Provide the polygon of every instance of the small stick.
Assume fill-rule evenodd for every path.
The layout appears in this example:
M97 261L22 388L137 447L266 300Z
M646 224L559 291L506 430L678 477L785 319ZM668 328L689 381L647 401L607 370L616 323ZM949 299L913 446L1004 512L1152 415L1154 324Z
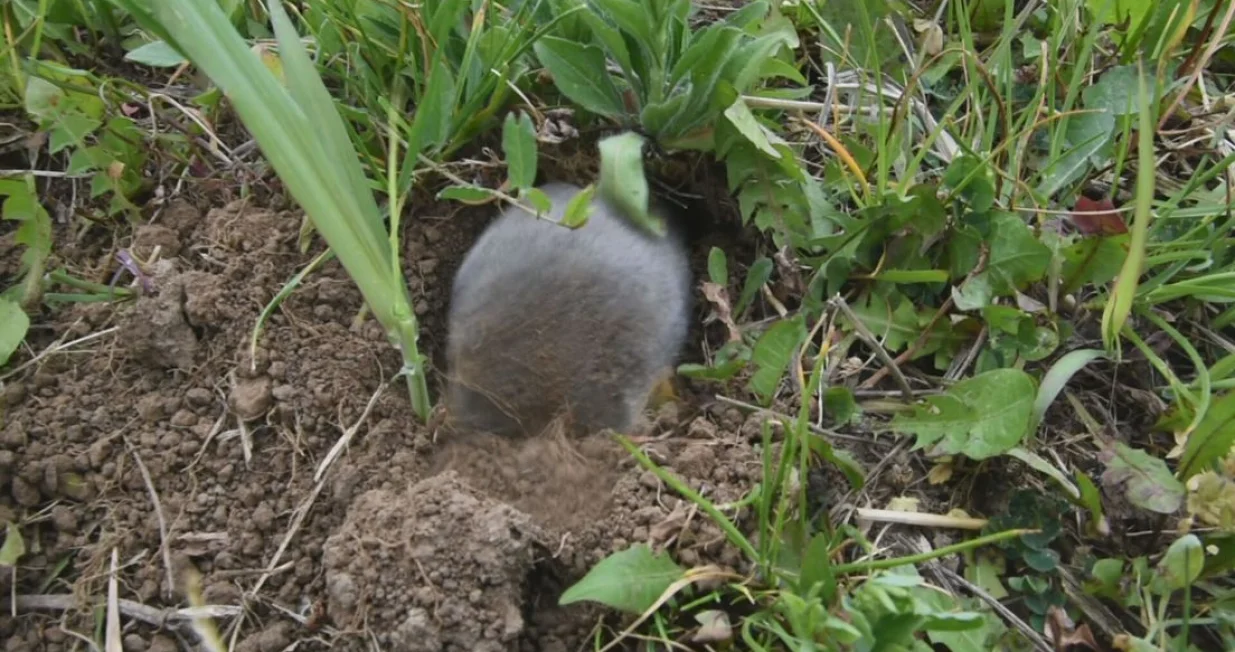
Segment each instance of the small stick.
M174 582L171 559L167 539L168 539L166 522L159 498L147 469L137 452L130 447L130 451L135 460L136 464L151 497L160 531L160 549L165 567L167 585L165 597L171 598L174 590Z
M915 401L915 395L898 365L874 335L851 309L843 298L838 295L828 302L838 308L849 318L859 336L863 338L872 348L876 354L885 363L884 372L891 373L905 400L909 402ZM924 333L922 339L926 338Z
M855 511L859 519L877 522L894 523L941 528L951 528L980 531L987 523L987 519L958 517L936 514L865 508L857 508Z
M209 605L201 607L160 609L122 598L118 598L116 602L120 613L125 616L158 627L163 627L170 623L176 624L189 622L193 617L200 616L215 618L236 616L241 614L243 610L240 606L222 605ZM15 596L12 600L12 605L15 610L30 611L34 610L55 611L66 611L74 609L81 604L79 598L70 594L36 594Z

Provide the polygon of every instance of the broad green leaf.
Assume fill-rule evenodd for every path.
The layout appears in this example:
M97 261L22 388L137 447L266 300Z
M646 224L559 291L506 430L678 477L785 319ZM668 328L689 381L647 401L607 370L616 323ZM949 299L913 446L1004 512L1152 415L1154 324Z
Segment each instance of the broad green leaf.
M140 64L158 68L178 67L188 61L168 43L160 40L147 43L127 52L124 59Z
M610 57L616 60L626 76L628 83L637 84L640 80L634 75L631 56L620 31L612 26L597 14L590 11L584 11L579 14L591 30L593 34L605 49Z
M712 247L709 252L708 261L708 267L709 279L711 282L721 286L726 286L728 282L728 273L727 258L725 252L717 247Z
M42 120L53 118L65 110L65 92L58 86L42 78L31 75L26 79L26 87L24 95L26 111L31 115Z
M891 3L884 1L871 2L867 0L831 0L817 5L818 15L830 29L820 31L818 36L820 52L824 60L845 68L892 71L902 51L894 32L885 19L891 11Z
M600 156L600 178L596 189L605 200L614 204L623 216L654 235L663 236L667 232L663 216L654 215L649 212L650 193L643 164L643 154L644 138L636 132L624 132L600 141L598 145Z
M1154 82L1151 76L1144 74L1138 75L1137 65L1125 65L1111 68L1102 73L1097 82L1086 88L1082 93L1085 109L1105 111L1116 117L1135 114L1138 110L1138 82L1145 81L1147 88L1154 88Z
M803 316L799 314L793 317L776 322L762 334L752 350L751 363L756 367L749 384L752 390L759 398L762 405L769 406L782 379L806 333Z
M1121 442L1103 441L1098 457L1107 467L1101 477L1103 483L1109 487L1122 487L1129 501L1139 507L1162 514L1172 514L1181 506L1185 493L1185 488L1172 474L1164 461L1141 450L1130 447Z
M1050 249L1038 240L1028 225L1017 214L1002 212L992 215L991 228L990 253L986 269L975 277L987 277L994 292L998 295L1010 295L1015 290L1044 277L1051 258Z
M690 102L690 96L684 93L674 95L665 100L657 102L650 102L644 106L639 115L640 122L645 130L659 139L668 140L683 135L678 131L674 130L676 120L685 113Z
M1062 250L1064 259L1061 275L1061 293L1072 293L1087 284L1100 285L1106 284L1117 276L1127 256L1128 235L1083 238Z
M734 305L733 314L735 318L739 318L754 299L760 289L770 278L773 268L773 263L771 259L761 256L750 267L738 300Z
M862 412L851 389L844 386L829 387L823 394L822 402L824 410L833 420L837 425L847 425L857 420Z
M792 51L798 47L798 36L792 24L786 19L776 31L763 35L741 46L735 56L728 60L725 75L737 92L747 93L769 70L768 63L775 62L772 58L782 46Z
M1201 540L1194 534L1186 534L1173 542L1168 548L1166 553L1156 566L1152 589L1160 595L1165 595L1192 585L1200 575L1204 567L1205 553Z
M1006 368L988 371L953 385L945 394L927 398L925 407L919 405L909 414L898 414L891 423L891 429L918 435L918 448L937 443L935 451L940 454L963 454L971 459L980 460L1004 453L1021 443L1028 432L1035 387L1032 378L1018 369Z
M0 296L0 367L5 365L11 356L24 340L30 324L29 318L18 304Z
M543 36L533 46L537 56L553 76L556 87L569 99L596 114L613 118L625 115L625 107L620 93L607 72L604 52L598 47L582 44L551 36Z
M944 175L943 181L968 202L974 213L985 213L995 205L995 173L989 163L972 155L966 154L957 157L949 165Z
M559 600L559 605L566 605L581 601L591 601L631 614L639 614L650 608L673 583L683 578L685 571L666 554L655 554L647 545L639 544L613 554L598 563L578 582L566 590Z
M535 183L537 168L537 149L535 128L528 114L520 112L517 119L512 111L507 114L503 127L503 149L508 168L508 177L512 186L521 190L529 188Z
M1180 462L1177 475L1180 480L1185 482L1198 473L1209 469L1211 465L1231 454L1235 439L1235 391L1229 391L1213 400L1197 428L1190 433Z
M951 293L954 304L958 310L965 311L981 310L990 306L995 293L992 287L992 280L989 275L979 274L968 278L960 285L951 287Z
M852 307L854 313L862 322L881 342L890 352L898 352L906 347L921 335L918 316L911 302L907 300L898 300L894 309L890 301L884 297L868 294L863 301L855 303Z
M545 192L538 188L530 188L521 193L521 198L528 202L536 212L538 217L543 217L550 214L553 209L553 205L552 201Z
M713 366L709 366L693 363L684 363L678 366L677 373L684 377L697 380L705 380L722 382L731 379L746 366L746 361L741 359L733 359Z
M14 567L26 551L24 540L17 526L11 522L6 522L6 529L5 542L0 548L0 567Z
M724 111L724 115L730 122L750 143L773 159L779 159L781 155L771 144L765 127L757 121L750 109L742 99L739 98Z
M656 58L656 37L657 27L651 14L635 0L594 0L594 5L610 18L620 29L634 38L638 44L646 50L644 57Z
M405 165L407 174L417 162L414 156L426 150L430 151L444 144L449 139L451 123L454 112L454 96L456 89L456 79L448 66L441 56L435 58L434 66L425 91L416 110L408 137L408 148Z
M1061 156L1047 165L1042 172L1042 180L1037 189L1038 193L1045 197L1052 197L1062 188L1071 184L1081 178L1092 166L1091 158L1106 148L1110 142L1115 128L1115 119L1112 113L1105 111L1099 111L1068 117L1066 136L1067 146Z
M1038 426L1041 422L1047 410L1067 384L1074 374L1094 360L1106 356L1105 352L1098 349L1079 349L1067 353L1056 361L1042 378L1034 404L1030 430L1036 432Z

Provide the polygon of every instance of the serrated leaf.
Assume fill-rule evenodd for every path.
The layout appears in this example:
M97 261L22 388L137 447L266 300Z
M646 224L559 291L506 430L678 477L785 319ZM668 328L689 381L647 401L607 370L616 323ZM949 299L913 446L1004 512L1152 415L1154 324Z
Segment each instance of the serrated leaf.
M102 123L101 121L87 116L75 113L68 113L60 117L51 131L49 141L49 153L57 153L70 146L80 145L85 137L94 132Z
M1045 274L1051 258L1050 249L1036 238L1029 226L1014 213L999 212L992 216L991 225L990 253L986 269L974 278L986 277L996 295L1008 295L1027 284L1041 279Z
M764 332L752 349L751 362L756 368L750 380L750 386L764 406L770 405L782 378L796 351L806 334L803 317L799 314L791 318L779 321Z
M908 414L898 414L889 425L894 430L918 435L918 447L934 445L937 454L962 454L972 459L980 460L1004 453L1021 443L1027 433L1035 390L1033 380L1021 370L1008 368L989 371L955 384L945 394L926 398L925 407L920 406Z
M1130 502L1139 507L1162 514L1173 514L1181 505L1185 494L1185 488L1172 474L1164 461L1141 450L1130 447L1121 442L1103 442L1098 458L1107 466L1101 477L1103 483L1109 487L1121 487Z
M6 364L9 359L22 343L28 331L30 323L28 316L17 303L0 296L0 367Z
M560 606L582 601L591 601L631 614L639 614L650 608L671 585L682 578L685 572L666 553L655 554L647 545L639 544L613 554L598 563L578 582L566 590L558 601Z
M517 119L514 112L507 114L503 126L502 143L508 169L508 178L512 186L521 190L529 188L534 184L537 172L537 155L536 132L531 119L526 113L520 112Z
M604 52L598 47L582 44L552 36L543 36L532 45L539 59L553 75L555 86L569 99L594 113L608 117L618 117L626 112L620 93L607 72Z
M948 394L941 394L926 397L909 412L896 414L889 427L898 432L916 435L917 439L915 449L927 448L954 432L966 432L973 427L977 417L972 410L961 398Z
M168 43L160 40L147 43L127 52L124 58L129 61L148 66L159 68L177 67L188 61Z

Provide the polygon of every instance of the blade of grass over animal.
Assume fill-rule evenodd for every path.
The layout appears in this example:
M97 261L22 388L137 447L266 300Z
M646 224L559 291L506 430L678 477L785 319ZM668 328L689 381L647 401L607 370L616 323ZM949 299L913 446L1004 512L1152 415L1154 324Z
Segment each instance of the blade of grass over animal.
M1105 356L1105 351L1096 349L1079 349L1070 352L1059 358L1051 367L1043 377L1034 402L1029 431L1031 435L1036 432L1050 406L1074 375L1092 361Z
M356 150L348 136L348 129L335 107L335 103L322 82L316 68L301 43L300 36L291 23L280 0L271 0L271 19L280 48L279 52L287 80L287 88L296 104L304 113L313 130L313 135L321 139L329 162L330 176L345 175L345 179L339 179L355 204L347 219L363 219L363 225L371 231L371 237L377 242L385 239L385 230L380 214L370 192L361 191L367 184L363 171L358 163Z
M1152 204L1155 190L1156 168L1153 149L1156 101L1151 101L1142 70L1142 64L1138 61L1138 82L1139 125L1137 145L1138 166L1135 193L1135 208L1127 256L1103 312L1102 329L1104 344L1108 351L1114 351L1118 360L1121 350L1119 337L1130 315L1145 257L1146 239L1149 223L1152 218Z

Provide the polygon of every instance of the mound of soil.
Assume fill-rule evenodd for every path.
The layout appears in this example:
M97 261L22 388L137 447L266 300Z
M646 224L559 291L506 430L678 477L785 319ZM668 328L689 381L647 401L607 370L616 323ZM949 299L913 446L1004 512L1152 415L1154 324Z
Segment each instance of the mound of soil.
M353 502L342 528L325 542L323 556L327 590L327 613L336 625L357 630L368 627L383 648L425 652L454 649L499 652L506 649L524 633L523 600L536 559L546 558L551 543L528 515L480 493L459 482L453 471L424 480L400 493L379 489L365 493Z

